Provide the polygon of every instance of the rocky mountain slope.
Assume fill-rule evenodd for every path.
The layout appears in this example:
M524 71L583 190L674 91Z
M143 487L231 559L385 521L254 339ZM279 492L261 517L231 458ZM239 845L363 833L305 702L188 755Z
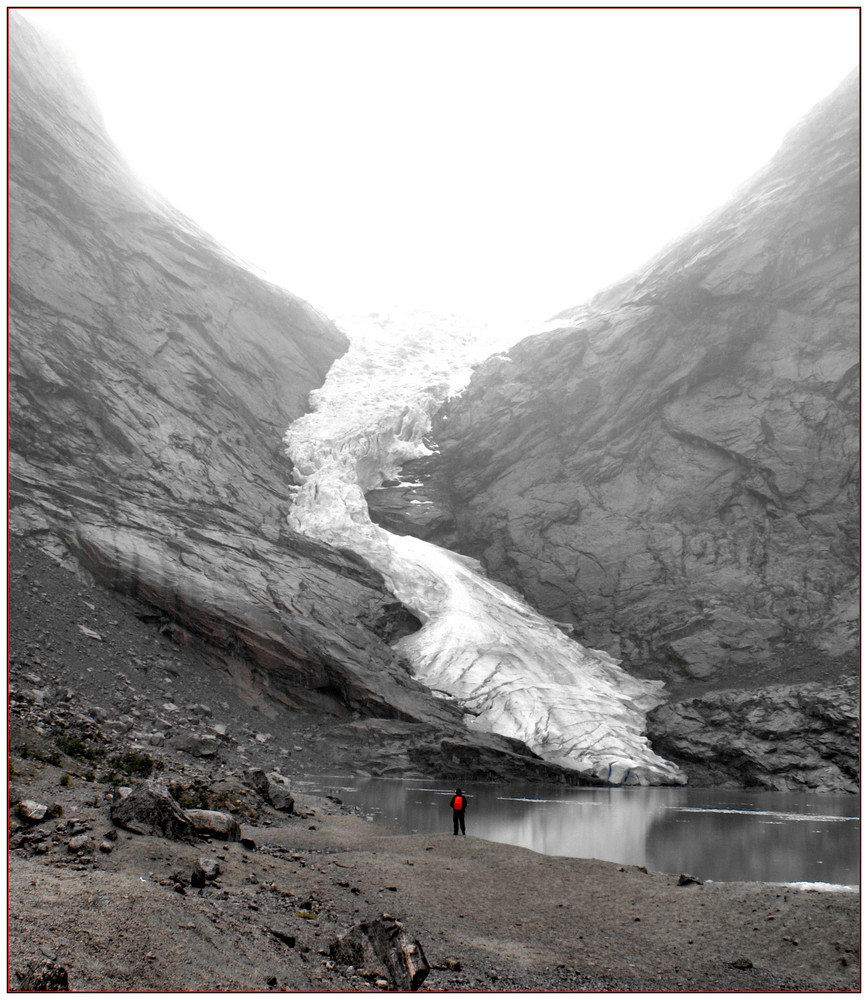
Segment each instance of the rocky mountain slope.
M434 432L442 455L433 477L412 498L427 501L425 525L408 509L404 530L433 539L458 537L460 550L480 558L492 576L516 588L586 644L609 651L637 673L665 679L675 694L693 698L714 690L769 687L768 706L781 702L770 686L807 685L777 708L789 713L788 728L798 732L816 686L832 693L844 728L845 757L828 770L821 747L805 766L808 786L855 788L856 706L853 687L838 683L855 673L858 535L858 81L854 75L792 130L770 165L748 182L729 205L661 254L646 269L555 320L557 326L480 365L468 389L441 411ZM707 763L712 741L671 729L692 712L684 705L668 714L666 753L689 769L692 761ZM786 785L792 762L774 755L774 725L760 728L750 781ZM746 711L733 703L719 724L722 733L742 732ZM376 516L395 529L399 519L392 494ZM732 780L744 780L745 770L719 763Z
M416 743L423 758L431 747L447 771L461 758L466 736L459 712L430 697L387 643L419 625L385 590L381 576L352 556L296 535L285 526L291 465L282 452L282 435L348 343L332 323L306 303L254 276L215 242L136 179L113 146L74 68L24 20L12 14L10 34L10 357L11 527L66 565L143 603L154 629L168 628L182 646L201 639L212 666L246 686L248 700L296 709L422 722ZM541 761L510 742L487 737L476 744L476 759L518 761L518 771L540 773ZM455 753L440 748L443 737L454 737ZM415 744L412 724L401 751Z

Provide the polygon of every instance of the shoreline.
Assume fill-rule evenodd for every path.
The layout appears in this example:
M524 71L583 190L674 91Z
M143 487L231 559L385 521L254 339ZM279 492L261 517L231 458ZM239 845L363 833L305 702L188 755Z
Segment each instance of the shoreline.
M117 596L86 584L33 550L16 546L10 644L10 807L27 798L63 808L61 816L11 832L7 885L9 989L33 963L52 962L67 969L72 992L251 991L376 992L385 987L329 958L329 944L355 924L387 911L421 942L431 968L422 991L649 992L858 991L859 894L805 891L760 882L679 884L677 876L645 871L634 865L549 855L468 835L400 833L364 819L346 804L300 790L306 775L335 775L359 764L360 748L372 759L380 754L343 721L303 712L268 713L234 679L158 632ZM213 840L186 842L133 833L113 826L104 773L114 758L146 757L163 783L210 795L209 808L230 809L257 848ZM278 768L288 778L296 806L289 816L262 802L249 783L250 768ZM200 859L220 865L219 876L197 889L190 878ZM141 777L126 773L120 783L135 784Z
M40 857L12 854L10 868L10 987L14 989L14 971L40 959L47 941L58 963L68 968L72 990L267 990L266 979L275 978L275 989L350 992L381 989L359 971L330 960L329 944L356 923L386 913L402 921L410 937L418 939L432 968L420 991L669 992L849 992L858 990L859 894L805 890L766 883L680 883L677 876L609 862L545 855L523 848L449 834L402 834L373 823L324 798L299 793L291 817L267 810L258 822L241 827L257 848L213 840L190 844L119 830L112 852L87 859L68 853L64 844ZM80 795L66 810L97 837L111 829L107 804L90 805ZM178 879L192 871L198 857L218 861L220 877L197 891L177 892Z
M654 795L655 789L564 789L559 785L529 787L521 782L471 781L462 784L471 804L468 832L487 841L521 847L544 855L598 860L644 867L659 874L689 875L703 882L723 883L744 882L826 891L859 891L859 847L857 802L849 803L849 796L812 794L794 802L791 793L754 789L687 788L677 798ZM336 772L328 775L307 774L296 779L312 794L331 794L382 828L396 834L449 832L451 825L447 809L441 805L455 788L435 776L405 778ZM725 848L728 839L756 843L755 855L747 861ZM823 835L807 843L802 836L806 824L823 824ZM635 827L637 804L651 820L645 829ZM784 861L776 857L778 850L793 850ZM656 828L662 817L669 827ZM677 827L667 816L678 816Z

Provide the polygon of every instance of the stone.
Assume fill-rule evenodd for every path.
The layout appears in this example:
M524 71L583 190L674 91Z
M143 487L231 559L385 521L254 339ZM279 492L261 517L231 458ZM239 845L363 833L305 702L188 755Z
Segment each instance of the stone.
M358 968L373 968L375 972L382 970L395 989L414 992L422 985L430 969L420 942L410 938L401 922L385 913L373 920L358 923L330 944L329 955L335 961Z
M206 884L215 880L220 873L220 868L219 864L215 859L209 858L199 858L196 862L190 879L190 883L193 888L203 888Z
M294 799L291 793L289 781L283 776L273 771L268 777L268 799L277 810L288 814L292 814L294 810Z
M73 853L93 853L95 845L92 839L86 834L80 834L71 838L68 842L68 850Z
M681 886L698 885L703 885L703 881L691 875L682 873L679 876L677 885Z
M186 814L197 834L227 841L241 841L241 827L230 815L220 811L195 809L187 809Z
M15 810L17 816L26 824L38 824L48 819L49 808L47 805L28 799L19 802Z
M175 749L188 753L198 758L207 759L215 757L219 749L219 742L216 736L209 734L187 733L179 733L169 738L168 745Z
M246 776L251 785L262 798L268 801L268 781L266 773L262 768L248 768L246 772Z
M289 947L294 947L296 942L296 936L282 929L269 925L266 930Z
M280 811L290 814L294 812L294 799L291 793L289 780L277 772L266 773L261 769L248 769L247 775L254 787L264 800Z
M171 839L188 840L193 837L195 830L194 825L163 784L153 779L149 779L132 789L128 795L112 802L110 813L111 819L114 824L139 834L150 834Z

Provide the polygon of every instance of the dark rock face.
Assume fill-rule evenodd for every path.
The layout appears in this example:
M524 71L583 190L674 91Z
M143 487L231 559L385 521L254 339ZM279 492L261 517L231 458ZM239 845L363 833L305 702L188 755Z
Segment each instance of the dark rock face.
M732 690L710 692L700 697L662 706L648 715L648 734L657 749L679 764L696 784L726 783L777 790L806 790L858 793L859 709L857 681L851 680L839 685L807 684L762 688L754 691Z
M471 776L477 780L500 782L519 781L537 781L583 785L607 785L603 781L542 759L519 740L492 733L478 733L456 727L450 730L441 725L397 720L365 719L343 724L332 731L332 738L337 742L350 737L354 746L362 746L355 753L355 766L376 777L433 776L443 781L460 782Z
M368 492L366 498L371 518L375 523L396 534L411 535L447 548L457 548L459 539L455 533L449 477L438 455L434 454L407 463L402 467L402 480Z
M24 20L12 14L10 44L10 226L11 524L14 532L37 536L42 549L151 607L179 643L195 635L211 644L218 667L230 666L257 693L290 707L304 704L340 713L461 720L427 696L386 642L397 618L380 576L355 558L284 531L291 470L281 444L287 425L306 410L307 398L348 344L332 323L301 300L253 276L204 233L138 182L116 152L76 75Z
M792 681L831 681L854 668L856 647L858 383L858 85L852 77L792 131L772 163L748 183L728 206L660 255L647 269L597 297L589 306L560 315L561 328L526 340L478 368L468 389L442 411L434 430L450 480L461 550L480 557L491 575L517 588L548 616L572 626L576 639L622 658L625 666L679 685L714 687Z

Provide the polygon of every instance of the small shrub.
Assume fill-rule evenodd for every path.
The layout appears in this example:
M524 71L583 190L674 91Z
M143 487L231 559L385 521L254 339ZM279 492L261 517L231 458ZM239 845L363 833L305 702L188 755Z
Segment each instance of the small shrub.
M60 734L55 737L55 743L60 750L68 756L79 759L86 760L92 763L105 756L105 751L103 747L91 743L86 736L82 737L75 734Z
M189 788L176 783L169 786L170 793L183 809L212 809L210 795L206 785L197 778Z
M108 765L128 776L145 778L149 777L153 770L155 764L148 754L131 752L112 758L108 761Z
M60 782L61 786L65 787L69 786L71 782L71 778L68 773L64 773L60 778Z

